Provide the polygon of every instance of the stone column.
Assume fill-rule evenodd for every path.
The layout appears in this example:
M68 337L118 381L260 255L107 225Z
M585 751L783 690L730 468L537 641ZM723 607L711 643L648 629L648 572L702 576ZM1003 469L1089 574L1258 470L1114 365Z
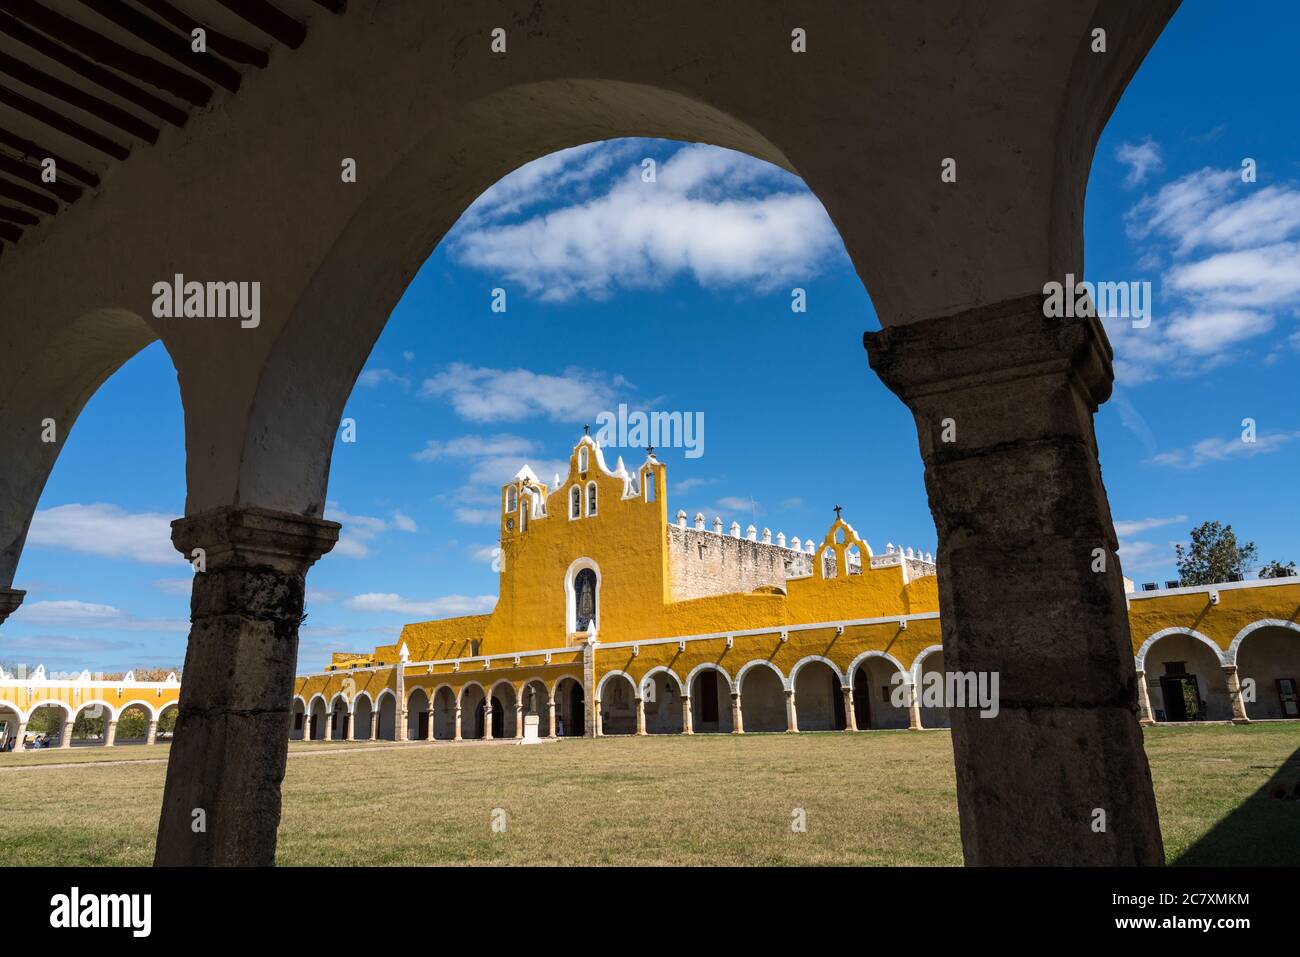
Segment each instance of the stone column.
M1137 670L1136 675L1137 689L1138 693L1139 719L1140 725L1150 725L1155 723L1149 693L1149 687L1146 680L1146 674L1144 670Z
M299 626L302 621L306 570L338 540L338 523L251 506L229 506L173 521L172 541L188 559L198 547L204 550L205 569L195 575L191 606L192 626L187 650L176 730L169 757L155 859L157 865L273 865L287 750ZM201 809L205 830L193 829Z
M691 700L690 695L683 695L682 700L682 716L683 734L688 735L693 735L693 720Z
M559 705L557 701L552 698L547 700L548 724L548 732L547 736L553 738L557 737L557 713Z
M24 748L24 740L27 728L27 722L20 720L17 726L16 733L16 742L13 750L21 752Z
M733 692L731 695L731 706L732 712L733 734L740 734L744 733L743 726L743 720L741 696L739 692Z
M158 724L157 720L150 720L148 724L147 736L146 741L146 745L151 745L156 744Z
M0 625L4 622L10 614L20 606L25 596L26 592L22 590L14 589L10 587L2 587L0 591Z
M103 743L105 747L111 747L115 745L116 732L117 728L117 720L107 720L105 726L104 741Z
M584 707L588 710L584 722L584 736L593 737L601 735L600 718L600 702L596 695L597 687L597 679L595 669L596 638L592 636L583 641L583 675Z
M851 686L845 685L842 689L845 713L846 731L855 731L859 730L857 726L853 690Z
M636 706L636 735L641 736L646 736L646 716L643 696L635 698Z
M398 742L407 741L409 737L407 727L407 707L404 670L405 665L403 661L399 661L395 670L396 697L395 706L395 720L394 739Z
M1136 678L1116 536L1100 472L1093 423L1094 410L1111 394L1111 349L1097 320L1046 319L1040 294L998 304L899 325L863 336L873 370L911 409L917 426L929 501L938 534L938 581L945 662L948 670L999 673L1000 710L995 718L980 718L976 708L953 709L952 723L961 828L967 865L1157 865L1165 860L1152 785L1137 718ZM1089 824L1095 808L1107 810L1107 830L1096 834Z
M595 721L596 725L594 736L598 737L603 736L604 732L603 727L603 716L600 699L596 698L594 702Z
M453 741L462 741L462 708L458 701L455 707L454 722L454 732Z
M909 730L923 730L920 707L920 693L916 683L908 677L907 686L907 695L909 719Z
M795 693L793 689L785 689L786 703L787 733L798 733L798 726Z
M1236 665L1223 665L1223 669L1231 702L1234 723L1243 724L1250 721L1247 714L1245 704L1240 685L1238 669Z
M484 720L484 740L493 740L492 721L494 709L489 697L485 703Z
M63 723L60 741L60 749L71 748L72 735L75 718L70 718Z
M330 742L334 740L334 734L335 712L331 710L326 712L324 719L324 733L323 737L325 742Z
M522 703L517 703L515 707L515 713L516 721L514 739L523 739L523 726L524 708Z

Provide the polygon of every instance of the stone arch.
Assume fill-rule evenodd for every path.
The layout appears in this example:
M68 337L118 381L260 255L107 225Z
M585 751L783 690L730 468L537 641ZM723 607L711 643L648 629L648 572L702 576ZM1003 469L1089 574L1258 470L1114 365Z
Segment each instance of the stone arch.
M847 728L843 689L845 685L844 676L834 662L822 656L808 656L797 663L792 669L789 683L794 695L798 731L839 731Z
M3 733L0 733L0 752L23 749L24 742L17 739L20 726L26 735L26 719L21 709L15 704L0 700L0 722L3 726Z
M572 676L561 676L554 684L551 691L553 706L557 708L556 719L556 737L582 737L586 732L586 724L588 717L584 689L581 681Z
M748 662L737 672L735 688L740 694L743 730L747 732L783 732L788 729L787 712L787 680L778 667L766 659L756 659Z
M943 649L941 644L935 644L926 647L920 651L914 659L909 674L911 680L913 684L918 684L921 678L923 665L926 658L936 653L942 653Z
M144 698L123 703L116 717L117 725L114 743L118 745L144 744L148 741L149 725L156 721L157 715L153 705ZM130 717L129 714L135 711L140 712L140 720Z
M384 688L377 696L375 700L375 707L373 740L390 740L395 741L397 737L397 700L395 692L390 688Z
M950 709L942 702L947 699L940 698L938 703L931 703L931 697L938 692L945 693L948 685L945 675L946 663L942 646L931 646L923 651L914 662L914 686L918 697L921 725L925 728L951 728L951 718ZM936 673L939 677L937 681L926 677ZM927 688L927 679L932 683Z
M1227 656L1237 667L1246 717L1252 720L1300 719L1300 625L1293 621L1265 619L1246 626L1234 638Z
M686 679L691 699L692 728L695 733L730 733L734 727L732 718L730 697L735 686L725 669L716 663L706 662L693 668Z
M34 738L39 734L47 735L47 746L61 746L65 744L63 737L74 717L74 711L70 706L59 700L47 700L34 703L22 717L23 723L27 725L27 733L32 734ZM34 722L40 712L46 709L52 709L58 713L57 722ZM42 731L33 726L34 723L38 725L45 723L49 725ZM67 743L70 746L70 739Z
M158 738L170 738L173 734L179 714L179 699L160 706L157 716L158 728Z
M406 714L407 727L406 732L406 739L410 741L427 739L431 725L430 702L428 691L420 686L414 686L407 695Z
M681 680L670 667L661 665L651 669L642 677L639 686L645 714L647 734L679 734L684 730L682 706L684 687Z
M351 716L351 711L348 700L342 692L337 692L330 701L328 720L329 720L331 738L336 741L348 739Z
M516 705L518 700L517 690L511 681L503 679L494 683L488 693L489 698L492 702L492 729L494 738L514 738L518 729Z
M1224 670L1224 653L1211 639L1189 628L1167 628L1153 635L1144 642L1139 651L1139 670L1143 672L1154 720L1175 722L1205 720L1228 720L1232 718L1232 703Z
M458 703L457 691L449 684L441 683L434 689L431 700L432 714L432 737L436 740L452 740L455 736L455 714Z
M550 715L551 693L544 680L540 678L531 678L524 681L519 690L519 698L526 729L531 719L536 718L536 732L538 737L550 737Z
M108 729L109 723L117 720L118 710L106 700L96 698L73 704L73 744L80 740L95 739L102 744L109 744Z
M637 726L637 707L638 683L626 671L614 670L604 674L597 687L596 700L599 706L600 726L601 733L608 736L636 734Z
M847 673L852 687L856 726L861 730L884 729L906 729L909 725L909 713L905 702L900 708L893 703L895 690L894 675L901 675L904 681L910 680L908 671L897 658L886 652L871 650L858 655L850 664Z
M458 699L461 716L461 737L466 740L486 738L487 724L486 706L488 694L482 684L475 680L467 681L460 689Z
M329 712L323 694L317 693L309 699L307 714L308 730L305 736L306 740L325 740L325 725L329 718Z
M351 720L354 740L371 740L374 736L375 701L367 691L362 691L354 696L352 703L352 713Z

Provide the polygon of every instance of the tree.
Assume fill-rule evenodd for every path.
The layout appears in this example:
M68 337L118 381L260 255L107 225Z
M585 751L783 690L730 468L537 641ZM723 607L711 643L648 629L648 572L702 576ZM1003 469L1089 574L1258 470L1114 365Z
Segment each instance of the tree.
M1218 522L1205 522L1192 530L1190 546L1185 550L1181 544L1175 545L1176 559L1181 585L1186 586L1211 584L1242 580L1256 559L1257 547L1252 541L1240 546L1231 525L1224 526Z
M1278 560L1272 560L1260 570L1260 579L1272 579L1289 577L1297 575L1296 563L1293 561L1286 562L1285 564Z

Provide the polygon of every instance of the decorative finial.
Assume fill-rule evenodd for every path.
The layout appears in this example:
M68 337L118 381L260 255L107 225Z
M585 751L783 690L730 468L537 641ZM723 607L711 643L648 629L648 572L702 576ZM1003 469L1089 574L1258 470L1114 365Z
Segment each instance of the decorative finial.
M651 445L646 447L647 457L653 457L654 447Z
M835 512L837 517L837 521L841 519L842 506L837 504L833 509Z
M585 436L589 435L589 430L590 426L585 424L583 427L584 435Z

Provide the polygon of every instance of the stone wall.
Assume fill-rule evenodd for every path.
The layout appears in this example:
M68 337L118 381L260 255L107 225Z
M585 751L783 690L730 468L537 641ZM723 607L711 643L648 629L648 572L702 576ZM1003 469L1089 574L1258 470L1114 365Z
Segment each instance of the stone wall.
M760 587L766 586L784 589L787 574L793 577L806 572L807 557L781 546L690 528L668 525L669 576L672 599L676 601L726 594L749 593Z

